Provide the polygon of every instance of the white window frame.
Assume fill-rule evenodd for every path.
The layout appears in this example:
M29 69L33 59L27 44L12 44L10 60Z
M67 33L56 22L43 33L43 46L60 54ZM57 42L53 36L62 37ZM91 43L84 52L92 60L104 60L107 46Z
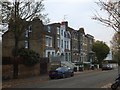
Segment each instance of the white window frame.
M28 42L29 41L25 40L25 48L28 49Z
M52 47L52 37L50 36L46 36L46 46L51 47Z
M60 47L60 38L57 38L57 47Z
M58 36L60 33L60 29L61 28L57 27L57 32Z
M69 41L65 42L67 43L66 48L69 49Z
M27 29L25 32L25 37L29 38L28 37L28 33L29 33Z
M49 33L50 31L51 33L51 27L49 26L47 28Z

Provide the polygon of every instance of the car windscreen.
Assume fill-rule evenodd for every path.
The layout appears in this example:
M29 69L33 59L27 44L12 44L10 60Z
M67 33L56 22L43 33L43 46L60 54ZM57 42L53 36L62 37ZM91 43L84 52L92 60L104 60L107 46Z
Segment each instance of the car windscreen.
M59 70L58 71L62 69L61 67L60 67L55 70Z
M64 67L60 67L55 70L60 71L66 71L68 69Z

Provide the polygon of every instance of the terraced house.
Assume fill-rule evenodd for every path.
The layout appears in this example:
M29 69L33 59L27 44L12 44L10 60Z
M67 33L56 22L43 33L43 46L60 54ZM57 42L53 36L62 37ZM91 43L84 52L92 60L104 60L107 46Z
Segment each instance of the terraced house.
M61 33L60 38L60 44L61 54L65 56L64 59L66 61L71 61L70 55L71 56L70 50L70 46L71 44L70 43L71 35L69 31L67 30L68 26L68 22L62 22L61 24L60 31L60 35Z
M39 53L40 57L48 58L48 60L45 59L41 60L40 65L40 66L38 65L36 71L37 69L37 74L42 73L47 73L49 65L49 61L50 62L54 59L60 61L64 61L73 63L76 62L89 63L93 61L94 60L93 56L94 52L92 52L92 45L94 41L94 37L93 36L88 34L86 35L83 28L81 28L78 30L74 30L74 29L69 27L67 21L64 21L60 23L54 23L46 25L43 24L42 21L37 18L36 18L32 20L34 21L27 22L25 23L29 23L28 29L27 27L20 37L19 46L19 48L23 48L31 49L38 53ZM9 58L13 58L12 51L14 48L14 39L13 34L8 28L8 31L4 33L3 37L2 48L2 56L4 61L4 57ZM22 67L19 67L19 70L25 70L20 68ZM8 67L10 68L12 68L12 66ZM31 71L29 70L27 69L27 71ZM6 68L5 66L4 68ZM24 68L26 68L25 66ZM9 69L11 70L13 69ZM11 71L10 72L11 74Z
M86 64L90 66L94 60L94 56L95 58L94 53L93 51L92 53L92 46L94 42L94 37L93 36L89 34L85 34L84 28L80 28L79 30L71 30L71 50L72 56L71 54L72 60L72 62L76 64L78 66Z
M80 56L78 42L78 34L77 30L72 29L71 32L71 54L72 52L71 57L72 62L79 62L80 60Z
M95 54L92 50L92 48L94 41L94 37L92 35L88 34L86 34L87 42L87 61L92 63L93 61L94 63L95 58Z

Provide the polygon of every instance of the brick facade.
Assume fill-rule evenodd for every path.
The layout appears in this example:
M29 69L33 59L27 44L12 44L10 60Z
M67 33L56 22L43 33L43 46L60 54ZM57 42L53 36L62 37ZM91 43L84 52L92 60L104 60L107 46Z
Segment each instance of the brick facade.
M48 57L48 54L47 54L50 50L53 54L54 51L54 55L52 56L58 56L62 55L64 56L64 60L73 62L75 61L82 62L86 60L87 62L87 54L88 54L90 53L88 52L92 50L90 49L92 45L93 41L92 41L94 37L93 37L89 35L85 35L84 29L82 28L78 29L80 30L75 30L71 28L68 26L68 22L56 23L51 24L47 25L44 25L40 19L36 18L32 20L34 21L26 22L29 24L28 28L26 28L25 32L24 31L20 37L19 42L19 48L25 47L25 41L27 40L29 43L28 48L31 49L36 52L40 54L40 57ZM2 38L2 57L9 57L13 58L12 51L14 47L15 42L14 41L14 35L12 31L9 30L3 34ZM30 68L23 66L25 65L19 65L19 73L20 77L28 76L25 74L32 75L39 75L40 73L40 67L45 67L39 64L33 67L28 67ZM11 73L11 69L12 66L8 65L10 66L3 66L3 71L5 71L6 71L2 73L4 74L7 72L8 72ZM46 36L48 36L52 38L52 46L47 46L46 43ZM25 33L28 29L32 30L30 32L28 31L28 37L25 36ZM45 66L49 68L49 64L46 65L44 62ZM51 31L48 31L48 27L50 27ZM58 40L59 38L60 42L58 44ZM62 44L62 39L63 41L63 47ZM9 69L10 71L7 71L9 67ZM59 32L58 34L58 30L59 28ZM29 26L30 26L32 27L29 28ZM64 32L62 32L63 30ZM63 33L63 35L61 34ZM86 50L90 50L88 51Z

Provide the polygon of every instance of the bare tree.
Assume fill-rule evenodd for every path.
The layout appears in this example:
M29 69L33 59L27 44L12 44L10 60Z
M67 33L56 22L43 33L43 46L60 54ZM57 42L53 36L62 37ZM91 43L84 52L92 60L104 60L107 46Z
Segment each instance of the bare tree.
M119 2L115 1L117 2L113 2L109 0L107 1L108 0L105 1L99 0L99 2L94 2L101 8L99 9L105 12L107 12L106 16L107 15L109 16L106 17L102 17L97 11L97 13L93 15L95 16L91 19L93 19L100 22L106 26L108 27L112 27L116 32L119 32L120 26L120 9L119 11L120 5L120 0Z
M113 54L113 59L116 60L119 58L119 49L118 45L119 47L118 43L120 42L120 37L118 33L115 33L112 39L111 43L111 47Z
M13 71L14 71L13 73L13 77L16 78L17 78L18 74L18 64L15 59L18 55L18 48L20 36L25 30L27 27L28 29L29 23L25 23L28 21L29 21L33 20L36 17L40 18L40 19L45 21L49 19L45 16L47 16L47 14L42 14L43 10L45 9L44 7L43 0L41 0L38 2L33 2L29 1L27 2L23 0L15 0L15 2L2 2L0 3L2 7L2 22L3 26L7 26L8 24L8 29L12 31L14 35L15 44L14 47L13 54L14 58ZM4 29L3 32L4 34Z
M108 27L110 27L116 31L117 35L117 37L120 37L120 1L118 0L113 0L115 1L111 0L106 0L102 1L104 0L98 0L100 1L95 3L101 8L99 9L107 13L105 17L103 17L97 12L92 19L93 19L100 22L104 25ZM117 44L118 50L118 55L120 52L120 42L118 39L116 46ZM120 72L120 59L118 56L117 58L119 67L118 68L118 75Z
M1 12L2 10L0 18L2 18L2 23L1 23L4 27L8 26L8 25L10 18L16 19L15 18L15 13L18 18L19 15L19 18L27 21L31 21L34 17L39 17L45 24L50 22L49 18L47 18L47 16L48 14L41 13L45 10L43 2L45 0L40 0L37 2L33 1L33 2L30 0L25 1L27 0L15 0L15 2L8 2L8 0L5 2L0 1ZM3 28L2 32L4 33L5 30Z

